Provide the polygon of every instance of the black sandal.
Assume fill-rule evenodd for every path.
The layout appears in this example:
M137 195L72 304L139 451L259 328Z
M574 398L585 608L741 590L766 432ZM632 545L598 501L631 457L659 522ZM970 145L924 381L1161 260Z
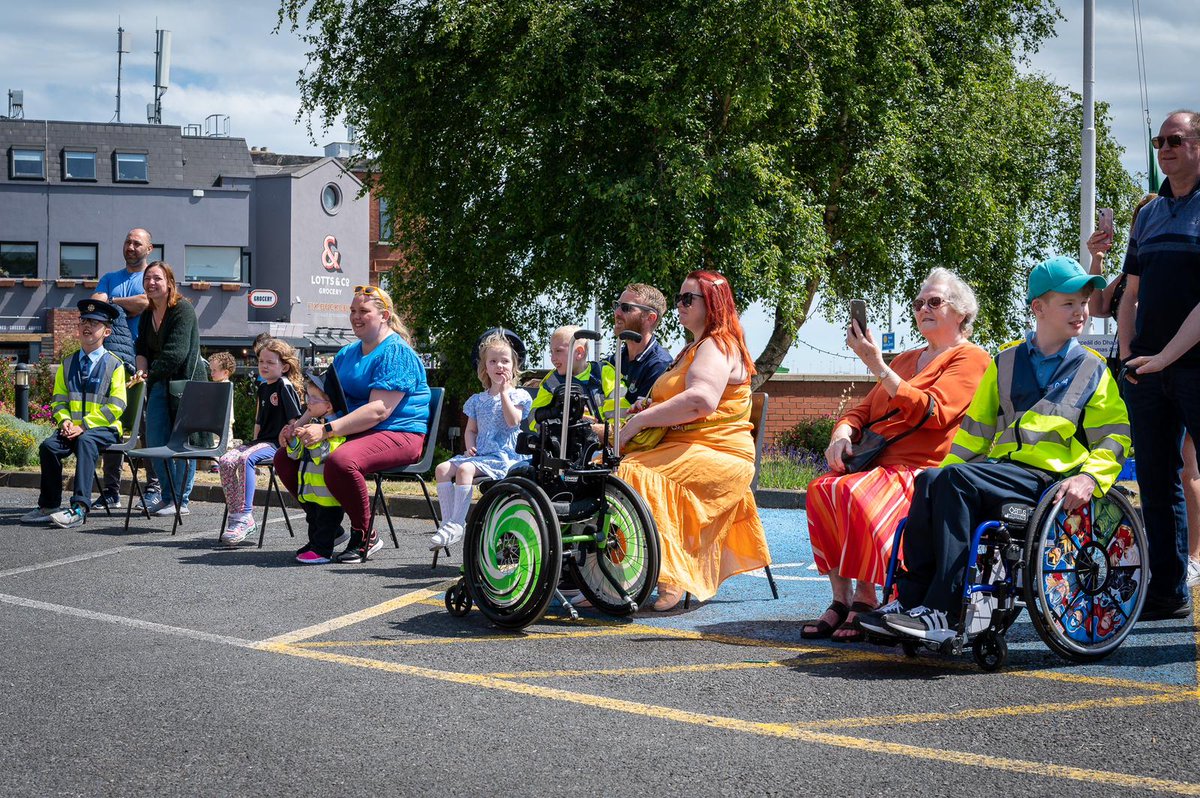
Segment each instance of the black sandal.
M801 637L805 639L820 639L829 638L835 629L839 628L844 622L851 609L845 603L834 600L823 613L833 611L837 617L836 623L831 624L820 617L811 623L807 623L803 625L815 627L814 632L801 628Z
M852 621L844 622L839 629L848 629L851 633L835 637L831 631L831 639L835 642L844 643L861 642L865 636L865 631L858 623L858 614L874 611L878 606L864 602L853 602L850 607L850 612L855 613L855 617Z

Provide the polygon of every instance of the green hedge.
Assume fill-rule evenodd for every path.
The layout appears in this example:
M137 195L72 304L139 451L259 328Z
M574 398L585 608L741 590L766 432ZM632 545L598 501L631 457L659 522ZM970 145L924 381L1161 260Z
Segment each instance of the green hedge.
M48 425L22 421L9 414L0 414L0 466L26 466L38 464L38 448L41 442L55 432L54 427Z

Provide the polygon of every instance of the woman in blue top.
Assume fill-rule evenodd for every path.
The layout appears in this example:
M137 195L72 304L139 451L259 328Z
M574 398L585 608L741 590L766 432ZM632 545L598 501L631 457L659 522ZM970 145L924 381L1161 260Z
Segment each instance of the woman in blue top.
M377 286L357 286L350 310L351 326L359 341L342 348L332 363L348 406L348 412L325 424L310 423L311 415L307 412L280 433L280 448L274 460L276 471L289 491L296 497L298 462L285 456L286 441L293 436L309 447L328 437L343 436L347 438L327 460L324 473L326 486L346 512L351 524L350 544L334 558L339 562L363 562L383 544L371 525L370 494L364 474L411 464L421 457L429 416L430 393L423 364L406 341L407 333L395 313L390 296Z

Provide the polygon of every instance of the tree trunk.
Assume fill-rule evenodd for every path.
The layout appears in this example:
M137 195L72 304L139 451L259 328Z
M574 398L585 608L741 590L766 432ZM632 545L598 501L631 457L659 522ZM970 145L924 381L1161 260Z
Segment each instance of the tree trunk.
M801 307L791 314L787 314L782 307L776 306L774 326L770 338L755 362L757 374L752 378L751 389L756 390L772 376L791 346L799 329L807 319L820 281L818 277L813 277L806 283L806 297Z

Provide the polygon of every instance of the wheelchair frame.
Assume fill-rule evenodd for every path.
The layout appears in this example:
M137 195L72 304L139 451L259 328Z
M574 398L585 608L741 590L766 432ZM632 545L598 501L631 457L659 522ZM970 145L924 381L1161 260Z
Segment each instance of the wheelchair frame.
M463 546L463 577L446 592L445 605L452 615L463 617L474 604L497 626L518 630L540 619L556 597L575 620L579 613L557 588L564 567L568 570L585 598L596 608L612 616L632 615L649 597L658 579L659 545L654 521L641 497L613 473L619 463L618 447L608 448L609 426L605 420L604 442L597 441L582 408L590 400L575 382L569 361L567 377L538 423L538 433L522 433L517 449L532 456L531 468L522 469L487 485L468 516ZM600 334L582 329L574 338L598 340ZM615 426L619 433L620 396L616 396ZM639 334L626 330L618 338L631 339ZM622 385L617 371L616 391Z
M894 639L868 634L870 641L886 644L900 643L909 657L924 647L955 655L970 647L977 664L986 671L995 671L1007 663L1008 649L1005 634L1026 608L1041 640L1060 657L1080 662L1096 661L1116 650L1132 630L1142 610L1149 573L1147 539L1141 518L1124 489L1115 485L1106 495L1070 512L1063 509L1061 500L1054 501L1058 483L1045 490L1036 505L1008 504L1002 507L999 520L984 521L973 532L963 579L962 603L954 637L937 644L913 638ZM906 519L899 522L894 538L883 595L892 593Z

